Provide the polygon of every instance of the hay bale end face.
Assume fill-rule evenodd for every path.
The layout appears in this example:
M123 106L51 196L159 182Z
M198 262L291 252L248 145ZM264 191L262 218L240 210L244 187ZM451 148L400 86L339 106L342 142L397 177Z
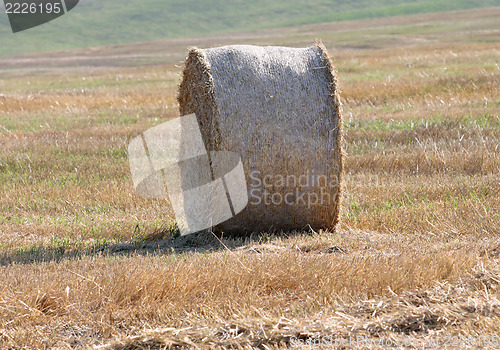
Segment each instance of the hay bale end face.
M321 44L307 48L263 47L242 45L205 49L191 49L187 58L178 97L181 115L196 114L206 148L210 151L230 151L238 153L242 159L247 183L249 203L245 209L228 221L218 226L214 230L238 235L264 231L299 230L307 228L335 230L339 217L342 165L342 120L336 73L326 50Z

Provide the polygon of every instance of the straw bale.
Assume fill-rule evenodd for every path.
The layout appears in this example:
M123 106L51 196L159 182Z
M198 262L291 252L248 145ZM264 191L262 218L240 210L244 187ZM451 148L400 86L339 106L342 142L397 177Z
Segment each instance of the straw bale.
M241 156L246 176L249 202L244 210L228 221L215 228L224 232L244 234L251 232L300 230L305 228L334 230L339 220L342 168L342 120L337 77L331 60L324 46L319 43L307 48L265 47L241 45L204 49L192 48L186 60L178 97L181 115L196 114L206 148L210 151L233 151Z

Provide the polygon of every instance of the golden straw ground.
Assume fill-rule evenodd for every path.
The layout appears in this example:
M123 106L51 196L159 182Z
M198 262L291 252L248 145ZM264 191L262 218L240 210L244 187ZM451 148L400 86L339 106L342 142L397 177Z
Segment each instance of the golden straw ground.
M307 228L287 237L267 235L254 239L221 239L228 250L212 236L172 238L164 227L174 217L166 201L142 199L134 193L126 152L128 140L154 126L179 116L176 97L182 71L174 64L103 70L112 62L128 63L140 53L145 58L159 50L176 55L170 62L180 63L190 42L180 40L96 49L104 63L95 69L91 60L75 72L74 58L82 52L72 51L29 56L30 64L3 56L0 61L18 66L0 65L0 161L0 349L84 349L111 344L128 344L130 349L143 347L146 338L164 347L165 341L194 341L201 349L217 343L253 347L291 342L291 335L305 342L315 342L325 336L343 338L364 336L375 343L384 339L444 341L454 336L485 342L500 333L500 319L498 315L500 244L500 106L497 89L500 84L498 8L375 20L334 23L243 34L237 37L199 38L196 46L217 46L241 41L264 45L306 46L313 37L323 37L334 59L342 86L345 137L344 194L337 234L314 234ZM62 66L47 72L47 61Z

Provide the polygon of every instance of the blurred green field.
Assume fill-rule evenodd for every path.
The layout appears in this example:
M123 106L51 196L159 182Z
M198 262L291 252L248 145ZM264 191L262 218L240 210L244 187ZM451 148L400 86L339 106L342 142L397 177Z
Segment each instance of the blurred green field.
M443 0L439 1L417 0L410 1L396 0L369 0L343 1L315 0L311 1L297 0L286 1L280 0L270 2L265 0L251 1L208 0L203 2L192 0L187 1L173 0L147 0L135 2L116 0L99 1L93 0L81 0L79 5L68 14L42 26L26 31L12 34L6 16L0 16L0 36L2 40L0 47L0 55L19 53L73 49L104 45L163 39L167 38L194 37L243 31L295 26L304 24L425 13L496 6L500 6L500 0Z

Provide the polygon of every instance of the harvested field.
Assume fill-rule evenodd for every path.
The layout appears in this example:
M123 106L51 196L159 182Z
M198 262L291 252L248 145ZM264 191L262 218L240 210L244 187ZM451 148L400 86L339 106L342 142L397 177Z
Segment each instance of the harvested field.
M130 64L129 52L123 52L123 66L114 48L102 48L103 65L84 61L74 72L69 65L46 70L44 59L60 62L81 52L66 52L28 58L27 66L2 65L0 75L0 348L58 349L103 347L109 349L160 349L171 346L271 348L275 347L324 346L349 341L347 348L384 348L388 341L409 348L448 348L457 342L459 347L498 348L500 328L500 102L498 94L500 83L498 27L495 21L499 9L464 12L392 19L386 26L376 21L343 23L342 30L333 31L329 25L307 26L297 31L257 32L229 38L210 38L215 45L237 40L247 43L303 46L320 36L334 57L342 92L346 146L345 169L345 193L337 233L306 231L285 235L273 231L240 240L198 235L177 238L168 202L141 198L133 192L126 151L129 140L149 128L179 115L176 97L182 67L171 61L161 65ZM172 48L174 57L180 57L192 41ZM141 43L142 53L159 47ZM355 43L369 42L370 46L356 47Z

